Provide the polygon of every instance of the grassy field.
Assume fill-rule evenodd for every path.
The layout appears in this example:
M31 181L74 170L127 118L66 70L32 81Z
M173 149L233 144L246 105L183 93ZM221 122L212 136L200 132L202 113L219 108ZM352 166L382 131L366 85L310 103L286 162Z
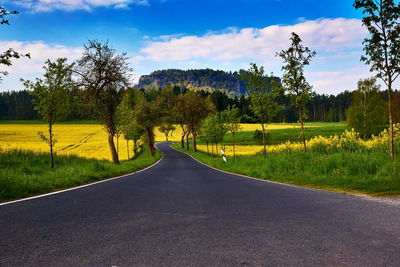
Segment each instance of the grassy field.
M136 159L127 161L122 161L120 165L115 165L106 160L89 159L78 157L73 155L56 157L56 166L53 170L49 166L49 155L45 153L14 150L0 153L0 202L11 200L54 191L76 186L136 171L144 168L154 163L162 157L158 151L155 157L150 157L148 152L145 149Z
M181 148L179 143L175 143L174 147L190 154L201 161L216 168L253 177L286 183L340 192L359 193L377 196L389 196L400 195L400 160L392 162L387 153L381 153L377 152L365 153L356 152L352 153L346 152L327 153L315 152L270 153L266 159L259 155L242 155L235 158L229 157L226 164L221 157L214 157L209 154L202 152L195 153Z

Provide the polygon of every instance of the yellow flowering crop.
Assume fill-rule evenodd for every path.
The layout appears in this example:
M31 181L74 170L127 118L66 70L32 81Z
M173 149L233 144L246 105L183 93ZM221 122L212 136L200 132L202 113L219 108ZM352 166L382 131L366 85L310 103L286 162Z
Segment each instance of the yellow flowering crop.
M57 141L55 148L56 153L62 155L74 154L86 158L90 158L111 160L110 152L107 140L107 134L102 125L86 125L82 124L60 125L55 124L54 128L55 138ZM48 152L49 149L47 144L41 141L36 132L40 131L47 133L48 129L46 124L0 124L0 151L5 150L19 149L43 152ZM307 141L308 147L311 150L327 152L337 151L341 149L346 151L365 150L369 150L388 145L389 136L386 130L378 136L374 136L368 140L362 140L354 130L351 131L346 131L340 136L336 135L328 137L318 136ZM267 145L267 152L300 151L304 148L302 143L293 142L288 142L277 145ZM263 145L236 145L236 155L250 155L262 151ZM126 145L126 140L121 136L119 139L119 144L118 149L120 160L125 160L128 158ZM179 125L175 125L176 129L168 139L171 141L180 141L181 137L182 131ZM298 127L293 124L270 124L267 129L284 129ZM258 124L241 124L241 131L253 131L262 127ZM165 141L165 135L155 128L155 141ZM229 156L233 155L233 146L224 146L225 154ZM395 129L397 139L400 139L400 124L396 124ZM198 149L207 152L207 145L198 145ZM133 157L132 146L132 141L129 141L130 156ZM221 146L217 150L220 155ZM213 151L209 146L209 152ZM114 143L117 145L117 138Z
M307 145L310 150L325 152L333 152L341 150L346 151L366 151L381 148L387 149L385 147L388 143L390 137L386 129L378 136L374 136L370 139L366 140L361 139L358 133L353 130L349 131L347 130L342 134L340 136L336 135L328 137L318 136L307 141ZM303 144L299 142L288 142L290 141L277 145L267 145L267 152L280 152L299 151L303 150ZM249 145L245 146L241 145L237 145L235 150L237 155L248 155L255 154L262 151L263 147L262 145ZM400 143L400 124L396 124L394 128L396 141ZM233 146L225 146L224 151L227 156L233 156ZM198 145L198 149L201 151L207 152L207 145ZM221 146L218 149L218 154L220 154ZM212 153L211 147L209 147L209 152Z
M101 125L54 125L54 132L56 141L55 150L57 154L64 155L74 154L82 157L100 159L111 160L111 156L107 140L107 134ZM46 124L0 124L0 148L4 150L19 149L41 152L48 152L49 148L47 144L41 141L37 133L39 130L47 135L48 129ZM118 152L120 160L127 160L127 154L126 141L123 137L119 137L119 147ZM134 156L132 150L133 142L129 141L130 151L130 157ZM117 146L117 141L115 138L115 143Z

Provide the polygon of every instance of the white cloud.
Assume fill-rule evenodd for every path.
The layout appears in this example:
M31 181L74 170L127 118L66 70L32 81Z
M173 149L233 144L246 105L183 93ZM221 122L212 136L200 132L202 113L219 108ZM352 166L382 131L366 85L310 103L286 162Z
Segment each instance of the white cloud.
M223 31L215 32L209 32L202 36L189 35L167 36L162 36L157 39L153 38L147 38L144 46L135 59L142 62L152 61L156 64L170 63L171 67L178 65L187 65L191 62L207 62L211 65L226 69L228 64L231 63L231 70L237 70L244 66L248 67L250 62L254 62L264 65L269 73L271 71L280 76L281 59L275 56L276 52L286 49L290 44L289 38L292 32L299 34L305 45L316 51L317 55L306 72L316 91L326 93L336 93L348 89L354 89L358 79L371 76L367 69L359 60L362 50L362 41L368 33L359 19L353 19L337 18L331 19L303 20L293 25L274 25L263 28L229 28Z
M342 91L347 90L351 91L357 89L357 84L358 80L372 77L374 74L370 73L368 67L361 63L360 66L344 69L337 71L308 72L307 74L314 88L319 88L318 93L332 94L336 94ZM384 89L384 87L381 88Z
M367 31L362 26L360 20L338 18L336 19L322 19L311 21L306 21L298 24L286 26L276 25L260 29L256 28L246 28L239 30L235 28L230 28L227 32L219 33L212 32L202 36L191 36L175 37L159 41L151 41L140 51L146 58L154 61L189 60L195 58L199 58L211 60L233 60L245 58L250 59L263 59L264 61L273 60L275 57L275 53L288 47L291 32L295 32L299 34L307 46L314 50L332 53L338 53L347 50L360 47L362 40Z
M20 75L36 73L42 72L42 68L44 63L47 59L54 60L61 57L65 57L72 62L74 60L78 59L82 54L82 48L70 47L65 46L57 44L47 44L41 41L31 42L7 41L0 41L0 51L4 51L11 47L17 51L23 54L30 53L31 58L29 60L28 58L14 59L12 66L8 67L4 67L4 65L1 65L2 70L5 70L12 74L16 75Z
M132 4L141 5L149 5L148 0L17 0L12 3L18 5L28 9L34 12L40 12L51 11L56 9L69 11L76 10L90 10L97 7L108 7L120 9L127 8Z

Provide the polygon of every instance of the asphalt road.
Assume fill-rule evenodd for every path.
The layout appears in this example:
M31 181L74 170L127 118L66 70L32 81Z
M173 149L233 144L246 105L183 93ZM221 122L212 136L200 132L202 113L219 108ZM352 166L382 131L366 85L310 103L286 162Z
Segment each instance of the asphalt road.
M250 179L217 171L200 164L188 156L169 148L166 143L158 145L165 157L157 165L143 172L107 182L67 192L12 204L0 206L0 266L194 266L394 266L400 266L400 207L358 197L283 185Z

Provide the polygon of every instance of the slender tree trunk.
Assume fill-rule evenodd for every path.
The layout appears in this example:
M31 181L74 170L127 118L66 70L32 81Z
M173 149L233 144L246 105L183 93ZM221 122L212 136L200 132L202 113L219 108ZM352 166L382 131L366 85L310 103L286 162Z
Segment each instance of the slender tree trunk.
M169 142L168 137L168 133L165 133L166 141L167 142Z
M207 153L209 153L209 143L210 142L206 141L207 149Z
M193 151L196 152L197 152L196 137L197 135L194 133L192 133L193 141Z
M390 140L388 141L390 142L389 149L391 161L395 159L394 142L394 135L393 137L394 131L393 125L392 108L392 78L390 74L389 73L388 86L388 110L389 130L389 136Z
M185 146L185 135L187 134L184 133L181 138L181 147L184 148Z
M261 122L262 128L262 132L263 148L263 153L264 157L267 157L266 144L265 131L265 127L264 122Z
M146 130L146 138L147 144L149 151L149 152L151 156L155 156L154 140L154 136L150 127L146 127L145 132Z
M49 142L50 150L51 164L51 168L54 168L54 162L53 145L54 145L53 142L53 134L52 130L53 124L49 124Z
M127 147L127 151L128 161L130 159L129 150L129 141L130 140L126 139Z
M181 123L181 126L180 124L183 134L181 138L181 147L184 148L185 146L185 140L186 130L185 132L184 127Z
M216 148L216 155L218 156L219 155L218 150L218 143L215 144Z
M187 132L186 137L186 147L188 151L190 148L189 138L190 132Z
M214 143L213 142L211 144L212 152L213 158L214 156Z
M119 164L119 161L118 154L115 147L114 140L114 135L112 133L108 133L108 142L110 149L113 163L115 164Z
M119 134L116 134L117 142L117 146L116 149L118 155L119 153Z

